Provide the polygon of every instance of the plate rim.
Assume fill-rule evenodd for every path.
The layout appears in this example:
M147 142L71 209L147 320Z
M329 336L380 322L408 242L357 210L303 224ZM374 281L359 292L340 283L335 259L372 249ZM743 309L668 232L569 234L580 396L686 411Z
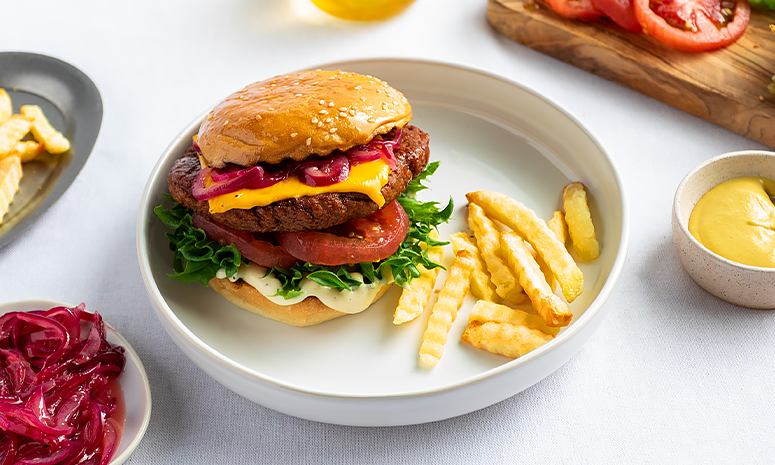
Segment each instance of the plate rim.
M536 350L530 358L518 358L457 382L434 388L396 393L376 394L352 394L318 391L283 382L275 377L263 374L234 361L205 343L180 321L166 302L145 264L150 259L142 233L145 229L145 221L153 212L149 200L151 185L158 177L162 166L169 157L170 151L199 126L208 112L216 103L196 117L182 129L165 149L150 174L144 189L138 218L136 239L141 271L147 290L155 305L163 304L165 312L156 312L158 318L163 316L169 324L175 326L178 335L188 340L196 351L207 356L210 361L227 365L252 379L282 390L295 392L316 397L350 400L395 399L431 396L472 385L513 370L525 364L541 358L560 348L561 344L548 344ZM616 164L594 134L587 128L567 109L538 92L502 75L466 64L436 60L388 57L345 60L315 65L303 69L311 69L354 66L370 63L403 63L409 65L433 65L480 74L487 78L495 79L516 87L537 97L564 114L585 133L600 150L612 171L621 196L622 223L620 243L608 278L597 296L579 319L563 331L560 335L567 334L563 339L569 338L583 329L588 321L601 311L617 284L624 266L629 245L629 210L625 186Z

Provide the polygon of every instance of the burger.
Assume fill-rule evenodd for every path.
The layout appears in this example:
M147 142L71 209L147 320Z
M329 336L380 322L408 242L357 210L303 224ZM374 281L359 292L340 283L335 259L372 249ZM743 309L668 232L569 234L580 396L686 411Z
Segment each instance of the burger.
M199 282L213 289L236 305L266 317L296 326L314 325L343 315L361 312L382 296L393 282L405 287L422 270L442 266L428 259L425 248L443 243L433 238L437 224L448 221L453 202L443 208L436 202L420 202L414 194L427 187L422 183L438 166L438 162L429 163L429 135L411 124L412 108L403 94L377 78L348 72L316 70L288 74L251 84L227 97L207 114L191 144L170 170L168 178L170 208L160 205L154 211L173 232L167 233L174 256L172 277L182 282Z

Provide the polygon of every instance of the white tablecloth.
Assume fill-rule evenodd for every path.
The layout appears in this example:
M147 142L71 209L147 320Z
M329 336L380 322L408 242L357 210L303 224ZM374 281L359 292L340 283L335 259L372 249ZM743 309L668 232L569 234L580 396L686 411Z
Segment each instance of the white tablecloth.
M671 241L670 218L673 195L681 178L700 161L728 151L762 147L758 144L668 106L507 40L486 23L486 0L418 0L406 13L386 22L348 23L312 13L307 0L135 1L130 2L41 0L0 2L0 51L29 51L51 55L72 63L91 77L101 92L105 110L101 134L87 164L63 197L35 225L0 251L0 302L36 298L87 303L87 309L98 310L136 347L148 371L154 402L151 424L130 464L331 463L633 463L766 463L775 459L775 367L775 313L744 309L720 301L700 289L681 268ZM248 83L277 74L334 61L375 57L413 57L461 63L495 72L543 94L583 122L611 155L622 174L632 213L630 252L610 312L596 334L566 365L532 388L489 408L438 423L392 428L355 428L316 423L287 416L247 401L221 386L187 359L158 324L142 281L134 242L139 199L150 171L173 136L207 107Z

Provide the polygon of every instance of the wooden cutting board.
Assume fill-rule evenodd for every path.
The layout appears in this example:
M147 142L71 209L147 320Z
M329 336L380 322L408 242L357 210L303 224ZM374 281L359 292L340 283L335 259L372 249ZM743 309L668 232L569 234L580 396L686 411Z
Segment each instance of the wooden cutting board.
M775 97L767 89L775 72L775 35L769 30L769 23L775 23L775 14L754 12L745 35L735 43L721 50L696 54L674 50L645 35L630 33L610 22L588 23L561 18L542 0L519 0L488 0L488 18L493 27L507 37L531 48L663 102L775 149Z

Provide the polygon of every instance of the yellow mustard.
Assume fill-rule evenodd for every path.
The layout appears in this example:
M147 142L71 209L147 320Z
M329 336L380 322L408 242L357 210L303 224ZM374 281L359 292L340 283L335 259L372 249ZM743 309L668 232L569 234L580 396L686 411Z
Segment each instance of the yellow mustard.
M775 267L775 206L770 196L775 194L775 180L759 177L743 177L726 181L713 188L702 197L692 211L689 221L689 232L703 245L720 256L742 264L760 267Z

